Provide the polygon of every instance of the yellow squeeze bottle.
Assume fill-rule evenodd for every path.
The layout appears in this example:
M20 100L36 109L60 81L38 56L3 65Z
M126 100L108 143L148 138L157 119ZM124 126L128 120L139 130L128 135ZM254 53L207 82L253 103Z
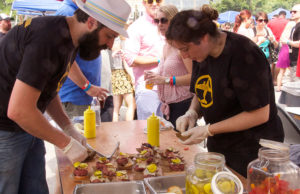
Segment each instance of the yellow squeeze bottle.
M147 135L148 143L152 145L153 146L159 146L159 121L158 117L156 117L154 113L149 117L148 116L147 123Z
M87 108L85 112L84 110L84 136L87 138L95 138L96 136L96 118L95 113L90 107L89 105L88 110Z

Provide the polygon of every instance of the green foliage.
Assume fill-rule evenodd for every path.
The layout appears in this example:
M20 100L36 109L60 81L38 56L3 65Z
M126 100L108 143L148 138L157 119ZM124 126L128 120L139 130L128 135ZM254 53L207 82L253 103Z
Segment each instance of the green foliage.
M300 0L220 0L212 4L212 6L216 8L220 13L230 10L236 11L240 11L244 9L246 9L250 10L254 14L259 11L263 11L267 13L271 12L279 8L283 8L289 10L290 10L292 6L296 4Z
M9 14L9 11L10 13L12 2L15 0L0 0L0 12L3 13Z

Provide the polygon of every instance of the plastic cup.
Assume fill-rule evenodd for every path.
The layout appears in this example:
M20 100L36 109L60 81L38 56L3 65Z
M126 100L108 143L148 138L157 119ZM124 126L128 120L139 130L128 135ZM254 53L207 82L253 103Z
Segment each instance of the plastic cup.
M146 82L145 85L146 89L152 90L154 85L155 84L151 84Z

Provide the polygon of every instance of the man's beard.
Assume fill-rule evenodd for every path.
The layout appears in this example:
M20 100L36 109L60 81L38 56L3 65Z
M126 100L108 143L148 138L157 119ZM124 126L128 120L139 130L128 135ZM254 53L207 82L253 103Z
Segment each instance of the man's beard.
M107 45L100 45L99 47L99 38L98 33L100 30L100 28L97 28L97 29L90 33L88 33L84 35L79 40L79 55L82 59L87 60L93 60L97 58L100 54L100 51L104 49L107 49Z

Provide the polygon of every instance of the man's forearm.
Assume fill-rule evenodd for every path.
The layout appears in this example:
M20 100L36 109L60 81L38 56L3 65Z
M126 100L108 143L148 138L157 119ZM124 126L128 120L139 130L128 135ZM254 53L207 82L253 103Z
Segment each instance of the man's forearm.
M55 145L60 148L64 148L70 141L70 137L69 137L61 131L53 127L42 114L41 112L35 111L30 111L28 112L22 116L22 120L21 118L15 120L16 123L22 127L25 131L34 136L47 141Z
M70 120L67 115L63 109L59 95L57 95L50 103L47 107L46 111L57 124L63 129L64 129L64 127L70 124L71 124Z
M12 91L8 107L7 116L12 120L17 123L20 127L30 134L41 139L43 139L61 148L65 147L70 141L70 137L69 137L62 132L51 125L43 115L37 107L37 102L39 98L41 92L25 83L19 80L16 80L14 87Z
M68 76L77 86L81 88L84 87L88 80L87 79L84 74L83 74L81 70L75 60L74 62L70 69Z
M290 45L292 47L299 48L300 41L288 41L288 43L287 41L288 45Z
M155 57L149 56L137 56L131 65L131 67L146 67L157 66L160 60L160 59Z

